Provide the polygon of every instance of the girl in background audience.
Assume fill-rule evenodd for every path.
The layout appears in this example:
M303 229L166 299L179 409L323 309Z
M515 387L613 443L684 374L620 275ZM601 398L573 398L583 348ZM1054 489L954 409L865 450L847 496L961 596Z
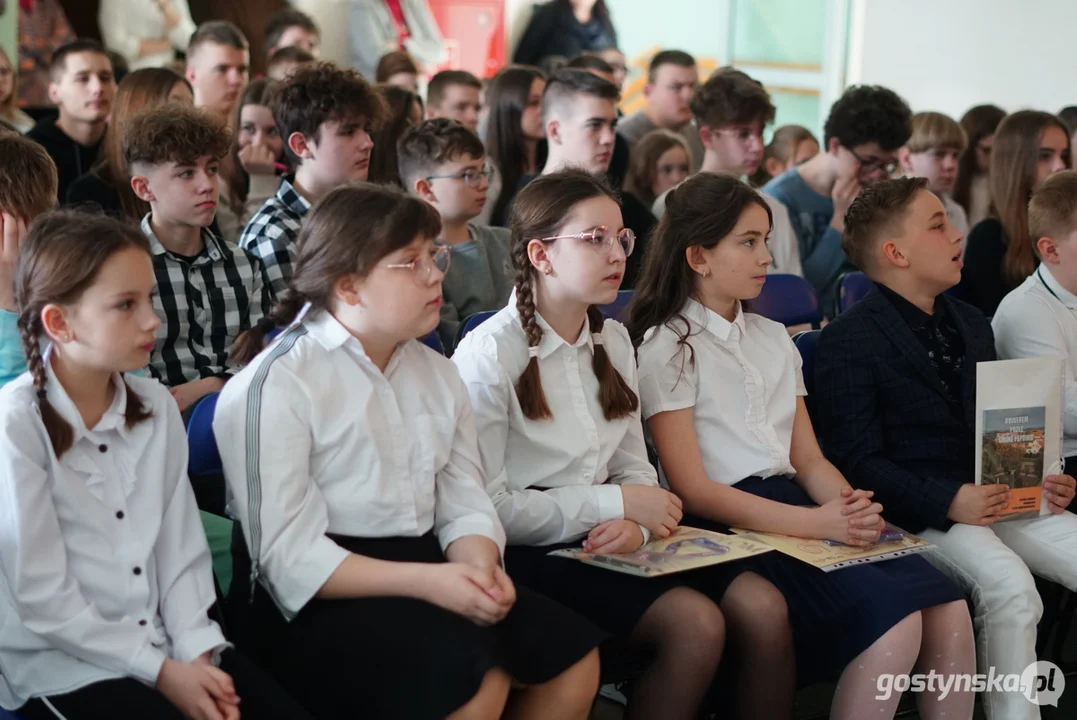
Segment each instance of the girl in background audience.
M1071 147L1068 129L1057 116L1045 112L1025 110L1010 114L999 124L991 151L990 180L993 215L975 225L968 235L961 282L958 287L958 296L977 307L988 317L993 316L1002 298L1035 271L1038 261L1028 224L1028 204L1032 191L1051 175L1069 167Z
M501 193L495 200L490 222L496 226L506 226L510 202L517 192L522 178L536 173L541 169L537 164L537 146L545 136L541 111L542 97L546 82L545 75L535 67L511 66L501 70L493 80L486 94L486 105L488 109L485 143L488 156L500 174L502 181Z
M423 104L421 99L416 93L398 86L384 84L377 86L389 109L389 117L383 126L371 134L371 139L374 145L371 153L368 178L370 182L393 185L403 187L399 171L397 151L397 143L407 129L422 121L423 113Z
M760 294L772 258L765 244L772 224L770 208L759 193L731 176L700 172L667 195L666 212L654 234L630 310L629 333L639 352L640 400L666 481L693 517L687 524L732 526L866 547L878 540L884 525L870 492L854 490L820 452L805 405L800 356L783 325L744 312L742 304ZM969 673L976 671L972 627L961 592L922 558L912 557L847 568L829 575L776 554L767 565L787 601L797 643L800 683L842 673L831 710L831 718L892 717L901 697L876 700L878 675L916 672ZM971 717L974 693L951 693L945 700L921 697L921 717Z
M470 392L478 424L479 444L489 492L508 535L505 566L514 579L568 605L614 635L652 652L653 661L634 687L626 718L696 718L717 668L727 635L737 651L738 699L743 717L791 718L793 705L793 655L784 602L774 587L752 572L755 560L725 564L672 577L643 579L549 556L551 549L581 545L590 553L634 552L650 537L666 537L679 525L681 501L661 488L648 458L639 414L634 353L623 325L604 320L598 305L615 299L635 238L624 226L617 199L607 185L580 169L538 176L517 195L512 214L512 253L517 275L509 305L464 338L453 357Z
M30 130L35 124L34 120L17 106L17 71L4 49L0 46L0 121L6 123L19 132L24 134Z
M782 126L776 129L769 144L764 148L764 160L758 171L751 179L753 185L761 187L772 179L815 156L821 150L818 141L810 131L802 126L790 124Z
M264 77L249 82L240 98L238 111L234 121L231 153L221 165L221 200L216 217L222 238L235 244L251 216L268 198L276 193L279 187L278 164L282 156L283 144L269 101L276 84Z
M306 718L310 717L259 670L231 651L218 625L206 616L215 599L210 555L187 473L187 443L181 417L167 389L155 380L123 375L146 365L159 321L152 304L155 282L148 241L136 227L105 217L56 212L36 220L22 246L16 278L18 321L29 370L0 391L0 480L5 530L0 536L0 667L0 704L30 720L63 717L73 720L119 716L171 720L198 718L229 720L243 718Z
M338 187L321 200L304 222L294 274L270 320L237 342L237 359L250 360L271 325L288 328L224 388L217 408L214 428L246 544L235 547L238 560L232 594L247 627L239 627L238 642L251 644L266 667L322 720L363 717L440 718L501 718L512 681L523 685L509 702L505 717L586 719L598 685L598 630L556 603L514 585L500 566L505 534L485 490L468 392L450 361L416 340L437 328L449 248L435 245L441 221L433 207L396 189L363 183Z
M625 192L634 195L646 208L650 208L657 197L686 179L692 170L688 146L681 135L664 129L657 129L648 133L640 140L632 151L628 173L625 179Z
M970 228L991 214L991 190L989 184L989 174L994 136L999 124L1006 115L1005 111L995 105L981 105L970 108L961 119L960 123L967 137L967 144L959 162L958 175L952 198L965 209Z
M375 82L398 87L418 94L418 85L419 67L411 56L406 51L394 51L386 54L379 59L375 74Z
M193 92L187 80L170 70L162 68L145 68L128 74L118 86L111 117L98 160L90 172L77 179L68 190L66 205L77 208L98 209L113 217L140 222L150 210L149 204L139 199L130 186L128 169L124 160L123 135L126 121L140 111L160 106L170 102L193 104Z

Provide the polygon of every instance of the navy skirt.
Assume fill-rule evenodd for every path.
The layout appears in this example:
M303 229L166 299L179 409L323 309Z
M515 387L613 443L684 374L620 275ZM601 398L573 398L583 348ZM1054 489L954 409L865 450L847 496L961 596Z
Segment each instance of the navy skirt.
M848 663L907 616L924 609L964 599L962 591L922 557L912 556L845 568L827 573L779 552L771 552L757 558L762 568L758 571L778 588L786 599L796 644L799 685L836 679ZM800 506L816 505L803 489L788 477L777 476L768 478L749 478L736 484L737 489L778 502ZM683 524L724 531L728 527L687 515Z

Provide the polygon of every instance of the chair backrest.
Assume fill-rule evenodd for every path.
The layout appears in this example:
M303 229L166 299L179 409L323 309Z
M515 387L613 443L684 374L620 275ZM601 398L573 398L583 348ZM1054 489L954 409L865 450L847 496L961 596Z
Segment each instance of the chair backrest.
M794 343L802 358L802 372L809 397L814 393L814 369L816 349L821 330L811 330L798 333L794 338Z
M442 341L437 331L435 330L420 339L422 343L441 354L445 356L445 349Z
M840 312L844 312L857 302L861 300L869 293L873 286L872 282L863 272L855 271L844 274L840 280Z
M633 290L620 290L616 298L613 302L599 306L600 309L607 318L619 321L622 321L622 315L633 295Z
M796 275L775 273L768 275L760 295L749 302L751 311L787 326L807 324L818 328L824 318L819 300L812 285L805 279Z
M223 466L213 430L213 420L219 393L213 393L200 400L192 412L186 428L189 448L189 457L188 474L194 476L223 473Z
M456 345L458 346L460 341L469 333L495 314L495 311L485 311L476 313L466 318L460 327Z

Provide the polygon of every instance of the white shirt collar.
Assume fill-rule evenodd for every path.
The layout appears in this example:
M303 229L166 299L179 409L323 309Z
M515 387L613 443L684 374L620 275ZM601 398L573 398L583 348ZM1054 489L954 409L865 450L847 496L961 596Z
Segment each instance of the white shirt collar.
M732 323L694 299L689 299L682 310L682 314L722 341L729 341L733 326L737 326L741 338L745 333L745 323L742 303L738 303L736 315Z
M1047 289L1051 292L1068 308L1077 310L1077 296L1066 289L1060 284L1048 267L1041 263L1036 273Z
M120 373L112 373L112 381L114 392L112 403L94 428L87 428L78 409L56 376L51 365L51 345L44 353L43 361L46 372L46 390L48 402L72 428L74 435L72 445L91 433L103 432L116 429L123 438L128 436L126 417L127 392L126 385Z
M569 343L556 333L548 323L536 310L535 318L543 332L542 339L538 347L539 359L544 359L552 354L562 346L576 348L586 344L593 353L594 347L594 341L589 327L589 323L585 320L579 337L575 343ZM508 303L514 317L519 321L520 317L516 305L516 289L512 290Z

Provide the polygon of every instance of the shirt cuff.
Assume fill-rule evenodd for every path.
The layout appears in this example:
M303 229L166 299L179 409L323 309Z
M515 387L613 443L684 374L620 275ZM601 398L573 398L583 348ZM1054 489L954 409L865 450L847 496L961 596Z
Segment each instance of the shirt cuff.
M167 657L165 653L148 641L139 649L131 661L129 675L151 687L155 687L161 668Z
M469 535L477 535L491 539L497 545L500 556L504 555L506 543L506 534L500 523L482 514L475 514L458 519L445 526L438 534L439 544L444 552L452 542Z
M649 530L645 527L637 523L638 526L643 536L643 544L646 544L651 538L651 534Z
M624 519L624 509L623 496L620 485L607 484L592 487L597 498L598 524L614 520Z
M191 662L206 653L212 651L219 652L226 648L232 647L225 638L216 623L210 622L203 626L185 633L181 638L174 639L173 654L176 660L187 663Z

